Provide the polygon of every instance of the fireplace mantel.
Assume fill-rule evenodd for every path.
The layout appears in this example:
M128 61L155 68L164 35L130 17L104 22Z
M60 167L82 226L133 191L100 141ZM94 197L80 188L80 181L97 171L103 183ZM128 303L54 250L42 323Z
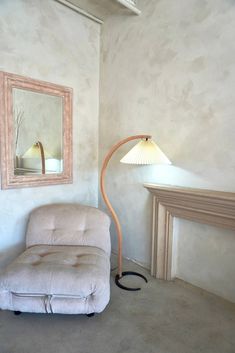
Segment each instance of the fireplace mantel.
M152 236L152 247L151 274L157 278L167 280L172 280L172 256L173 234L173 218L177 217L197 222L230 229L235 231L235 193L217 191L202 189L197 189L175 186L155 184L144 184L144 187L148 189L153 195L153 213Z

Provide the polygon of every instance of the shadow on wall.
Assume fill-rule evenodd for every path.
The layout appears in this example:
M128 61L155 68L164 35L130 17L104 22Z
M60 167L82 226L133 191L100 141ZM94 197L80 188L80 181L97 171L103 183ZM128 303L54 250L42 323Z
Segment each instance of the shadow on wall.
M25 248L25 244L19 243L4 249L4 250L0 252L0 271L5 269L4 268L7 266L22 252L23 252Z
M25 212L22 207L22 204L16 204L8 197L5 203L5 209L1 209L0 220L1 220L0 225L0 270L5 267L20 254L24 248L25 250L25 244L26 230L28 222L29 216L29 211ZM9 194L13 196L13 193Z

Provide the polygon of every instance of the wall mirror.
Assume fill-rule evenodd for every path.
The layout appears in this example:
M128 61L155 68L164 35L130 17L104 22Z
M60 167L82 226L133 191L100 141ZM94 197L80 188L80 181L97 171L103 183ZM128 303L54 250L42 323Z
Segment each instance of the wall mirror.
M37 186L59 184L72 182L72 89L67 87L32 79L17 75L4 72L0 72L0 87L1 152L1 166L2 188L5 189L9 188Z

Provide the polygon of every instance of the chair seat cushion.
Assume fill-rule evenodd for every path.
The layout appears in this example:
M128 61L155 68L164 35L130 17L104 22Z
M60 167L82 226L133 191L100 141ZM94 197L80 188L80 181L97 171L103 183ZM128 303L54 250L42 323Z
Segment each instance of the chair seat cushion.
M6 270L0 277L0 301L5 303L5 309L26 311L15 304L19 298L29 297L45 301L50 300L50 304L51 312L64 312L66 306L65 300L70 303L71 308L71 313L80 313L98 312L102 311L109 301L110 284L109 286L110 270L110 265L109 256L102 250L96 247L84 246L61 246L37 245L29 248L18 257ZM60 311L60 301L63 308ZM55 310L53 310L53 301L55 305ZM71 306L71 300L75 304ZM35 310L37 313L41 310Z

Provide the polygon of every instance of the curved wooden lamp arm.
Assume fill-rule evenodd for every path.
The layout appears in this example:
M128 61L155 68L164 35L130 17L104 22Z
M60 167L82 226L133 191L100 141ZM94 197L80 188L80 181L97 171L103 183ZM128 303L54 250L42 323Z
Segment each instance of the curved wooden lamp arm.
M42 174L45 174L45 158L44 149L42 143L39 141L37 141L36 145L38 145L40 151L41 161Z
M126 138L120 141L112 147L106 156L104 160L102 165L100 179L100 183L101 193L104 201L111 214L114 221L117 233L118 241L118 274L121 279L122 276L122 233L121 226L116 213L115 212L107 196L104 183L105 175L107 167L108 164L112 156L119 147L130 141L138 139L148 139L152 137L149 135L135 135Z

